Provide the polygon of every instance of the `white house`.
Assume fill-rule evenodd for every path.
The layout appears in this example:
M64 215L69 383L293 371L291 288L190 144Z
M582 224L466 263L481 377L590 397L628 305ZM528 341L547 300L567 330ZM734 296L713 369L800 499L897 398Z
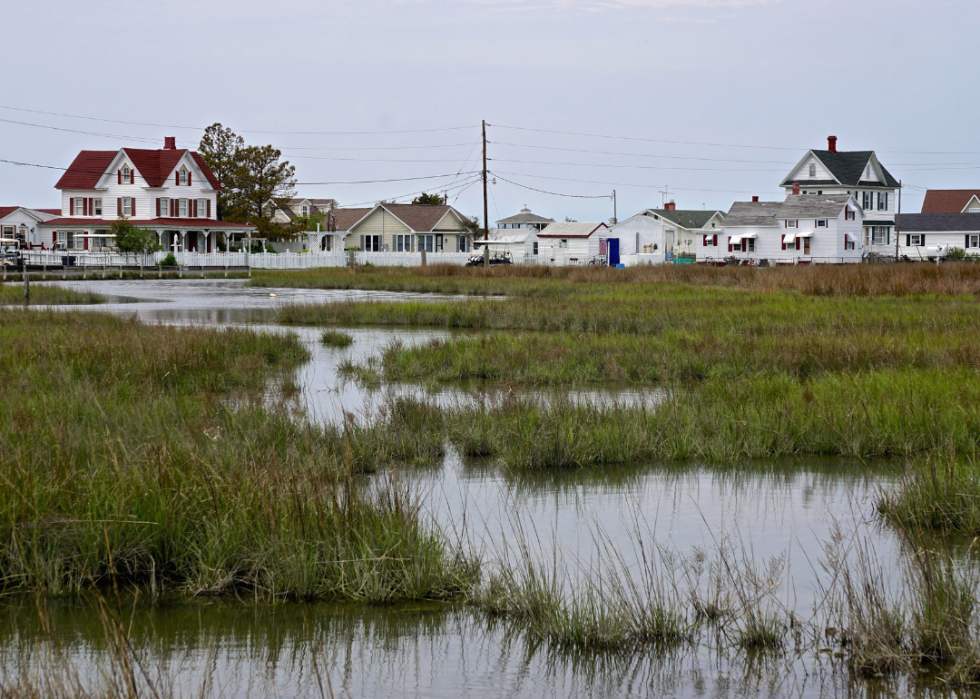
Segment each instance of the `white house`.
M648 209L610 227L610 236L620 239L621 255L637 255L639 264L652 264L661 263L679 253L695 253L697 237L720 234L723 225L724 213L719 211L677 210L674 202L670 202L662 209Z
M604 247L611 235L606 223L596 222L557 222L551 224L538 233L539 245L539 258L543 263L560 266L583 265L596 260L605 253Z
M504 254L515 260L520 258L527 259L536 259L539 255L539 232L537 228L529 227L506 229L490 229L489 234L489 240L478 239L473 241L473 249L482 249L484 245L488 246L492 254Z
M26 248L40 245L40 239L37 229L39 224L60 217L61 209L30 209L25 207L9 206L0 208L0 240L4 241L3 246Z
M883 254L894 254L894 232L899 183L880 163L874 151L860 151L838 152L837 147L837 137L829 136L827 150L809 150L781 183L788 195L796 184L803 195L852 195L865 214L862 235L862 241L867 252Z
M337 223L335 235L344 241L343 246L371 252L466 252L471 248L471 233L465 222L466 217L449 205L391 204L381 203L372 208L362 209L339 209L335 211Z
M980 255L980 212L976 213L936 213L902 214L898 220L900 230L898 251L900 255L915 260L935 257L940 249L960 248L971 255ZM896 253L893 247L892 254Z
M852 263L861 262L864 250L861 238L864 216L853 195L841 194L791 194L782 202L760 202L757 197L750 202L735 202L725 217L724 230L719 234L699 237L697 257L699 261L718 261L733 257L738 260L766 260L771 264Z
M164 249L174 251L211 251L217 249L217 236L246 235L255 230L252 226L221 221L216 218L216 197L222 186L198 153L176 148L174 137L167 137L161 150L123 148L112 151L81 151L55 186L62 194L61 216L37 224L37 242L48 248L87 250L112 242L107 230L113 222L123 217L137 226L155 231Z
M323 228L329 228L331 224L330 220L333 213L338 207L337 201L329 198L291 198L285 202L283 206L277 206L275 202L267 202L266 209L270 215L273 223L285 226L292 224L298 218L305 218L322 214L324 218Z

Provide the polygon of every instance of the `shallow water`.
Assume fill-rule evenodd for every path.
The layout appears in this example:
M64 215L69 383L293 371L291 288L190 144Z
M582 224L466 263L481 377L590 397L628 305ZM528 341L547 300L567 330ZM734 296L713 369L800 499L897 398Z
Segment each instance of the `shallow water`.
M786 655L778 660L730 654L705 644L665 654L648 651L613 654L569 655L532 643L464 607L431 604L392 608L198 601L183 601L163 606L136 604L131 610L134 642L150 666L191 695L209 675L225 696L320 696L317 671L329 676L336 696L557 697L562 696L801 697L928 694L921 686L854 684L840 662L828 657ZM418 484L433 522L491 561L518 560L524 544L534 558L560 566L562 585L571 590L611 557L622 570L636 573L653 543L682 560L703 552L710 559L724 552L748 567L781 561L771 600L807 619L828 580L820 564L823 545L838 535L870 547L882 568L893 575L902 558L902 545L895 533L880 525L874 514L874 496L895 483L896 466L825 458L740 465L651 465L586 472L513 473L490 462L463 459L450 450L443 464L432 469L396 474ZM299 301L418 298L431 296L374 292L251 289L238 282L188 280L76 282L65 285L116 297L154 300L93 306L87 309L135 315L146 321L182 324L251 325L298 334L313 356L298 372L299 408L317 420L339 420L346 412L367 420L390 394L421 393L444 404L475 399L463 389L389 385L373 392L337 376L343 358L363 359L379 354L389 342L421 343L450 335L442 331L354 328L351 348L333 349L318 343L320 329L271 326L278 305ZM91 676L107 657L99 615L80 603L59 602L51 607L52 626L74 664ZM50 640L41 637L33 604L14 602L0 608L0 655L6 668L26 653L49 648ZM658 392L605 389L580 392L578 400L652 404L664 398Z

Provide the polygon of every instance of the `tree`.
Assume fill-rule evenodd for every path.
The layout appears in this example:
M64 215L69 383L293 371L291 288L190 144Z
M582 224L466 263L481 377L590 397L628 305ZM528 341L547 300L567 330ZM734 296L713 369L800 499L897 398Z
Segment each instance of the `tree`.
M237 152L245 146L244 140L229 128L225 128L219 123L215 123L207 128L199 146L199 151L202 157L215 176L225 189L217 193L217 207L216 216L220 219L225 216L228 208L227 198L234 189L233 177L237 162Z
M445 205L448 199L447 195L429 194L423 192L412 201L412 205Z
M135 226L124 217L120 217L110 228L110 233L115 236L116 244L120 251L137 253L140 267L140 276L143 276L144 256L162 249L155 232Z
M207 129L200 145L200 153L221 183L224 189L219 200L219 215L226 220L255 224L268 237L278 237L282 233L270 220L275 207L284 207L289 198L295 195L295 168L286 161L281 161L281 151L271 146L246 146L243 139L230 130L217 123ZM274 206L266 206L271 201Z

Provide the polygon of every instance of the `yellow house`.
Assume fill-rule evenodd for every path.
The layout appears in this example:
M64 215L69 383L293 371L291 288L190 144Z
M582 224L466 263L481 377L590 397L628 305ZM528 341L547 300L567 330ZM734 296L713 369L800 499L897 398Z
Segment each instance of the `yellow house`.
M345 247L374 252L468 252L471 247L471 233L464 223L466 217L448 205L389 204L384 202L370 209L340 209L336 210L337 234L345 237Z

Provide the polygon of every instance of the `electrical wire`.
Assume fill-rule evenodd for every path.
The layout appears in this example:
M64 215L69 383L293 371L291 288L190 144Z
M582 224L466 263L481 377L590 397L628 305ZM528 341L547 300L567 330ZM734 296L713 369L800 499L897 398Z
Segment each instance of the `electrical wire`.
M437 179L452 177L458 177L458 173L449 173L442 175L438 175L402 178L378 180L346 181L322 182L297 182L296 186L320 186L374 184ZM481 174L480 172L472 171L465 174L469 176Z
M612 195L580 195L554 192L531 187L505 178L495 171L493 175L500 180L519 187L533 191L551 195L571 198L590 199L609 199ZM559 179L557 178L544 178L547 179Z
M661 189L666 185L646 185L642 184L574 179L536 175L532 175L527 173L503 172L494 171L493 175L505 181L501 174L506 174L519 177L528 177L534 179L540 179L578 183L597 184L643 188L650 189ZM702 189L671 187L674 191L708 192L712 193L741 194L757 194L757 191ZM552 193L560 195L562 193Z
M630 153L619 151L604 151L584 149L578 149L549 146L522 144L494 141L488 141L488 143L495 145L534 149L549 150L578 153L662 159L688 160L714 162L727 162L738 163L795 165L797 162L783 161L765 161L716 158L705 158L686 156L659 155L638 153Z
M764 170L756 169L749 170L745 169L717 168L697 168L641 165L619 164L602 164L547 161L535 161L504 159L493 158L488 160L495 162L525 164L546 165L613 168L625 169L661 170L676 171L721 172L759 173L784 172L786 171L769 169Z

